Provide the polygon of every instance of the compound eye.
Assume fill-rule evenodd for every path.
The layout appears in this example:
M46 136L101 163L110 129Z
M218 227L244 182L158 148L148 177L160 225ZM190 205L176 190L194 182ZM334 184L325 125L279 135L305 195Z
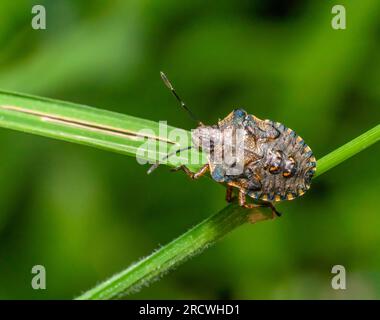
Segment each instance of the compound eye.
M276 151L273 155L270 161L269 172L272 174L277 174L281 172L281 167L283 159L282 152L280 151Z
M284 171L283 172L283 177L288 178L289 178L295 175L297 168L296 162L295 162L294 158L290 157L285 161Z
M244 118L247 114L245 110L241 109L236 109L232 112L234 112L235 117L240 118Z

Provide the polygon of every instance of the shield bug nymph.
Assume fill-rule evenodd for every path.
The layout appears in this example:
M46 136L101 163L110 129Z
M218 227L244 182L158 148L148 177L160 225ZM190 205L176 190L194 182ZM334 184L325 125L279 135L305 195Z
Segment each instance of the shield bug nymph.
M248 113L242 109L236 109L215 125L208 126L198 121L198 126L192 133L193 146L187 148L198 148L207 154L208 162L198 172L193 172L183 164L173 171L183 170L191 179L198 179L209 171L212 179L227 186L226 199L229 203L233 199L232 195L234 188L238 193L238 202L241 207L250 208L266 206L271 208L273 214L280 215L274 207L273 202L285 200L291 200L304 194L310 187L311 181L316 169L316 160L309 146L305 144L304 140L291 129L286 127L282 124L271 120L262 120ZM196 120L196 118L179 96L165 74L161 72L161 78L185 110ZM245 200L247 196L254 199L256 203L249 203ZM158 163L149 168L148 174L160 164ZM167 154L167 158L174 154Z

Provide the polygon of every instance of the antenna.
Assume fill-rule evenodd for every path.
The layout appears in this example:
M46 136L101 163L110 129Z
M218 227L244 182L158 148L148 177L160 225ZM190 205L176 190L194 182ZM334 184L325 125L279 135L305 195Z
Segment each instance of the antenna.
M181 107L185 109L193 120L197 122L199 125L203 125L204 124L200 121L198 119L193 113L187 106L184 101L180 98L173 86L167 77L164 72L161 71L160 74L161 77L166 86L169 88L179 103L180 103Z
M161 162L162 162L167 159L171 156L180 152L193 148L193 146L189 146L181 149L179 149L173 152L168 154L160 160L151 166L147 172L147 174L153 173L152 172L156 169L157 169Z

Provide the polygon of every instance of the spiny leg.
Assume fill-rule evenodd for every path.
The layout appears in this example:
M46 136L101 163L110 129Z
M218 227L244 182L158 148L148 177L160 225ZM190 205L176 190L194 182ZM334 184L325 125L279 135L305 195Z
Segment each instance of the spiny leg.
M176 168L174 168L170 171L177 171L181 170L185 172L191 179L197 179L204 175L204 174L208 172L209 168L209 164L205 164L201 169L196 172L192 172L191 170L184 165L182 165Z
M181 148L173 152L168 154L159 161L152 165L147 172L147 174L151 174L155 169L157 169L160 164L160 162L165 160L169 158L171 156L175 154L177 154L183 151L188 150L194 147L192 146L187 146L189 147Z
M240 206L249 209L251 209L264 206L261 204L246 203L246 194L240 190L239 189L238 198L238 202ZM267 218L267 216L263 213L260 211L258 211L253 214L249 214L248 217L248 221L252 223L255 223L259 221L266 220Z
M233 201L235 197L233 195L233 187L231 186L227 186L226 193L226 201L230 203L231 202Z
M245 208L250 209L259 207L263 207L264 206L263 204L259 204L247 203L246 200L246 194L241 190L239 190L238 196L238 200L239 206L241 206Z
M279 213L271 202L264 202L260 204L247 203L246 200L246 194L242 191L240 189L238 197L238 202L240 206L250 209L260 207L269 207L272 211L272 217L275 218L275 216L281 217L281 213Z

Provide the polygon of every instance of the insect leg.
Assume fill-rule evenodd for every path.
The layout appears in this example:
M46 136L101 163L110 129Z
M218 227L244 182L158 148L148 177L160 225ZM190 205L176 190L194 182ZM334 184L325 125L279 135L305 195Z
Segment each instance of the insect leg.
M233 201L235 197L233 195L233 187L231 186L227 186L226 193L226 200L227 202L231 202Z
M264 206L269 207L272 211L273 219L275 216L280 217L282 214L276 210L275 206L270 202L266 202L265 201Z
M267 207L271 209L272 211L272 217L275 218L275 216L281 217L281 213L279 213L271 202L264 202L259 204L247 203L246 200L246 195L243 191L239 191L238 199L239 205L245 208L250 209L260 207Z
M243 191L239 190L238 199L239 206L241 206L245 208L250 209L260 207L266 206L263 204L259 204L247 203L246 200L246 195Z
M147 174L153 173L152 172L156 169L157 169L160 164L160 161L163 161L167 159L171 156L175 154L177 154L181 152L182 151L188 150L194 147L191 146L190 146L183 148L179 149L172 153L168 154L161 160L152 165L147 172Z
M195 172L193 172L188 168L184 165L182 165L178 167L171 170L172 171L177 171L181 170L185 172L191 179L197 179L204 175L208 170L209 172L209 164L205 164L199 171Z

